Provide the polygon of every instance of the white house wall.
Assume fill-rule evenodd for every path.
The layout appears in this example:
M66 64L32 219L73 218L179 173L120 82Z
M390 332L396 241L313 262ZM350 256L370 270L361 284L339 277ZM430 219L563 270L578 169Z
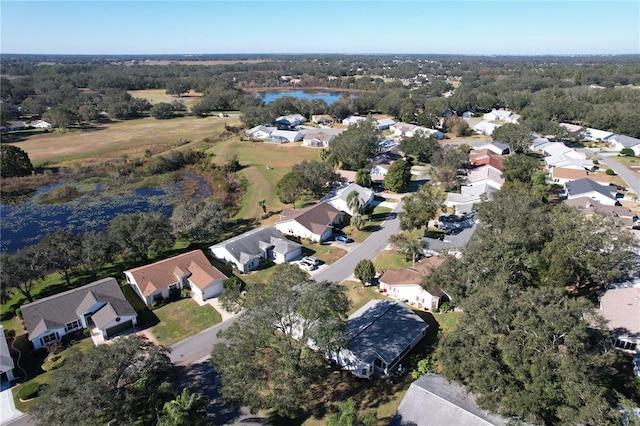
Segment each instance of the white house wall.
M273 225L275 228L282 233L292 235L301 238L305 238L315 242L319 242L322 236L311 232L299 223L294 220L292 220Z

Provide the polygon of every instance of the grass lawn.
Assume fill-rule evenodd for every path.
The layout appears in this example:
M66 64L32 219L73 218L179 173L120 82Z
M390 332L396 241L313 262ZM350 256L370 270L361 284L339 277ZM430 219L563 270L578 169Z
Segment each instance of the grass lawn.
M373 286L364 287L361 282L353 281L344 281L341 285L345 287L347 296L351 303L351 308L348 312L348 315L350 315L366 304L369 301L374 299L387 300L388 298L376 291L377 287Z
M385 250L380 253L373 261L377 271L386 270L395 270L407 267L411 267L413 266L412 262L406 262L403 255L394 250Z
M326 264L331 264L339 259L345 255L346 251L340 248L333 246L330 244L320 244L312 242L307 241L303 241L303 256L313 256L317 258Z
M379 229L381 223L385 221L388 215L392 210L391 208L381 206L377 206L370 215L367 215L367 220L362 230L358 230L354 227L350 225L346 226L341 230L356 242L362 242L373 232Z
M174 343L197 333L222 321L221 316L212 306L208 305L200 306L191 298L185 298L165 305L152 311L160 322L149 329L156 338L160 344L167 347Z
M175 101L181 101L184 105L188 107L199 102L202 94L192 90L188 93L183 95L179 98L176 96L166 94L166 89L147 89L145 90L131 90L127 92L133 97L147 99L151 104L155 104L163 102L166 103L171 103Z
M224 132L224 124L239 125L238 117L221 118L217 117L198 118L187 116L166 120L158 120L150 117L138 119L97 124L85 129L71 129L64 133L56 131L31 136L19 143L20 148L27 152L34 166L49 164L62 164L66 162L95 163L117 158L124 154L130 157L140 157L144 155L144 151L160 145L165 149L172 147L179 140L183 139L198 143L207 137L214 138Z
M613 160L628 167L640 167L640 157L618 156L614 156L616 157L611 157Z
M241 208L237 215L238 218L254 218L259 217L264 213L258 203L259 199L266 199L266 210L276 212L290 206L282 204L275 193L276 184L284 175L290 171L292 166L305 160L310 161L314 159L319 160L320 156L320 150L306 147L302 147L300 143L291 143L279 145L266 144L261 142L244 142L234 138L230 140L217 144L207 151L217 155L216 164L222 164L236 155L244 168L240 171L249 183Z

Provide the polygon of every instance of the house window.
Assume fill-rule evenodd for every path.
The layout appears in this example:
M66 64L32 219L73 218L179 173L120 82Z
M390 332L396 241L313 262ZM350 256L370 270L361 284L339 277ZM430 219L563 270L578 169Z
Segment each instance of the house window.
M53 343L57 341L57 336L55 332L48 335L43 336L41 339L43 345L47 345Z
M74 330L81 327L81 322L79 319L65 325L65 332L70 332L68 331Z

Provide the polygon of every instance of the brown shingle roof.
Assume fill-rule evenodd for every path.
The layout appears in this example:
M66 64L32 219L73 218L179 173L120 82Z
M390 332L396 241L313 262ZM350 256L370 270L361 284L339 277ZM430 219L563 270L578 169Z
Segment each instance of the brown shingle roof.
M552 167L552 177L560 179L571 179L575 180L587 177L587 172L583 169L574 169L558 167Z
M328 203L319 203L299 210L287 209L283 210L280 215L284 220L280 222L294 220L302 225L302 226L316 234L320 235L335 221L337 217L344 214Z
M433 257L423 259L414 266L400 269L398 270L386 270L379 280L385 284L396 285L420 284L423 278L428 275L434 269L438 268L443 263L445 259L440 257L435 256Z
M180 275L189 274L189 280L201 290L211 283L212 279L220 279L225 280L227 277L212 265L201 250L195 250L174 257L126 271L131 274L143 295L147 296L159 289L164 289L178 282Z

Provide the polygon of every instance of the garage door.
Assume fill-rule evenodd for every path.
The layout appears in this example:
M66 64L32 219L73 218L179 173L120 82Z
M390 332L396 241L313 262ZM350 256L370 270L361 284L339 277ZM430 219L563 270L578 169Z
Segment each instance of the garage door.
M128 320L121 324L119 324L106 330L107 337L110 337L120 332L128 329L133 327L133 323L132 320Z

